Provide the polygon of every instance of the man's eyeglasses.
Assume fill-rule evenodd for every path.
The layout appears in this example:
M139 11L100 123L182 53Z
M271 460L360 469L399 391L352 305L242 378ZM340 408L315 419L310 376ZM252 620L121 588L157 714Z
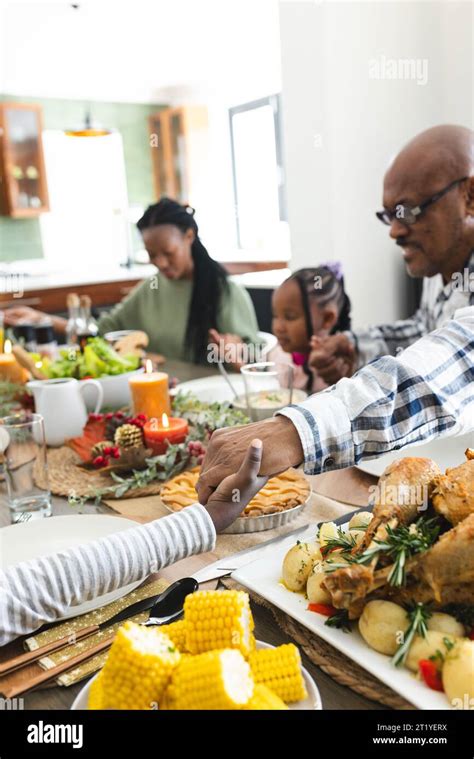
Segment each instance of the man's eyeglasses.
M398 204L394 209L376 212L377 218L385 224L390 226L394 219L398 220L403 224L412 225L417 221L422 213L431 205L440 199L454 187L467 179L469 177L464 177L454 181L431 197L425 201L414 207L402 204Z

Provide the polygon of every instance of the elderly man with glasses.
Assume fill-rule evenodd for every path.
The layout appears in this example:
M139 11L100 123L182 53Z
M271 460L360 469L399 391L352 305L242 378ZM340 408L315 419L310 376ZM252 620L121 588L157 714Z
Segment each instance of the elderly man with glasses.
M402 250L407 271L411 277L424 278L420 307L412 318L323 338L312 338L311 364L329 385L346 376L351 376L356 369L383 355L395 355L427 333L439 328L452 318L457 309L474 304L474 132L468 128L447 125L434 127L418 135L405 146L392 162L384 177L383 210L376 213L377 218L388 227L390 236Z

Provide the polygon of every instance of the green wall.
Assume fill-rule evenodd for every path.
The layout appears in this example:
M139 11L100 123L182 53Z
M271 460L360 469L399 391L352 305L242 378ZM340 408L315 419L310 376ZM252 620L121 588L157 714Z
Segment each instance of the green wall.
M115 103L109 102L91 102L92 119L107 127L114 128L120 132L123 142L129 202L146 205L153 201L154 197L147 117L164 106L154 104ZM0 260L7 261L30 258L41 258L43 253L38 219L13 219L0 215ZM43 106L44 129L63 129L83 123L84 114L89 103L85 101L20 97L0 94L0 101L34 103Z

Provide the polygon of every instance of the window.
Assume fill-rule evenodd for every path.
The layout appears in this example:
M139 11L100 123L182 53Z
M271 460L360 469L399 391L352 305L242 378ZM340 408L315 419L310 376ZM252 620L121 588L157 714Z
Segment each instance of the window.
M57 267L89 271L106 270L112 266L117 266L126 260L129 247L128 201L122 140L118 133L97 137L70 137L59 131L44 130L43 140L50 198L50 213L42 214L40 221L44 254L49 263Z
M238 244L240 248L267 250L273 254L288 248L288 238L285 187L283 162L280 95L274 95L229 109L230 121L234 190Z

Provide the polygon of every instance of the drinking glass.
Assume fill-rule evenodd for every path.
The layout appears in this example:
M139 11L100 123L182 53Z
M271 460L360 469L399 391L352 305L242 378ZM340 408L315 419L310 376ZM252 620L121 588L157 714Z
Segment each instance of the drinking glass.
M233 402L233 406L242 407L250 417L252 421L258 421L274 415L275 412L292 403L301 401L306 397L306 393L300 390L295 390L293 386L294 382L294 370L292 365L268 361L243 365L240 369L244 379L245 395Z
M7 488L8 500L13 523L51 516L51 495L49 487L43 416L26 411L0 418L0 473L4 475Z

